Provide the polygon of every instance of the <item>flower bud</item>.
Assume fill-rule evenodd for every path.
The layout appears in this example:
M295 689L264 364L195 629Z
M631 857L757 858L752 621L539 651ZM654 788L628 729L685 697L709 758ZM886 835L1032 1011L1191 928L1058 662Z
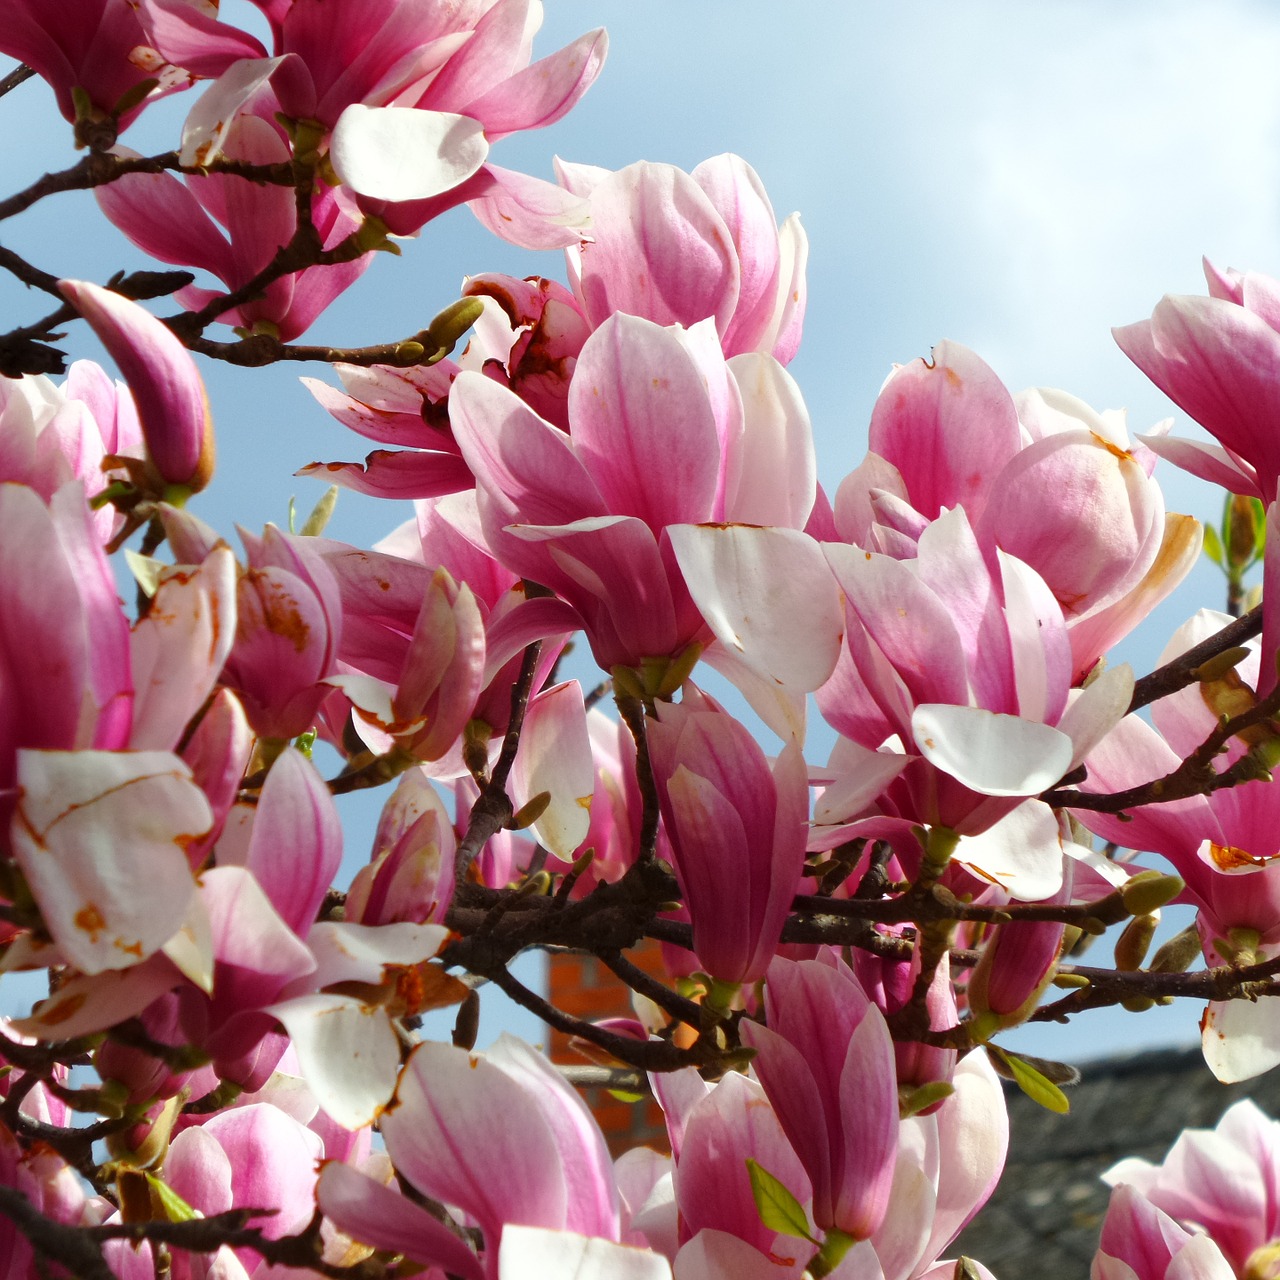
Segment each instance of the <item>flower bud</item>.
M171 487L197 493L206 486L214 470L214 437L204 386L190 354L169 328L135 302L87 281L60 280L59 289L93 329L119 367L136 403L148 460L160 493Z

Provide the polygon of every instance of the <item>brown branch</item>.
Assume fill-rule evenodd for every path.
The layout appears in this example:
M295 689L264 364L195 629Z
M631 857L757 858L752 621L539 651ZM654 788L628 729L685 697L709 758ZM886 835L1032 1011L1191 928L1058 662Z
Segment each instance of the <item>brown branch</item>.
M255 182L291 186L294 180L292 165L289 161L270 165L253 165L223 157L207 166L181 165L176 151L145 157L125 157L95 150L66 170L45 174L29 186L0 202L0 221L16 215L49 196L69 191L93 189L134 173L152 174L169 171L203 177L210 172L236 175Z
M19 64L4 76L0 81L0 96L6 95L21 84L35 76L36 72L29 66L23 64Z
M647 741L647 730L644 706L639 699L623 693L615 685L615 701L621 716L631 733L636 747L636 777L642 801L642 810L639 840L639 857L642 862L655 860L660 816L660 803Z
M681 1049L665 1041L641 1041L614 1033L564 1013L520 983L505 967L499 967L487 976L514 1001L539 1017L550 1026L569 1036L587 1040L621 1061L644 1071L669 1072L689 1066L700 1067L724 1056L706 1037L701 1037L687 1049Z
M541 650L541 641L536 641L525 650L520 673L512 689L510 719L497 762L472 809L467 830L456 851L455 860L456 885L462 886L476 857L489 839L508 826L514 816L514 809L505 787L517 753L521 731Z
M1243 644L1249 639L1262 633L1262 614L1260 605L1247 614L1229 624L1215 634L1136 682L1128 711L1132 712L1198 681L1197 670L1208 660L1227 650Z
M1273 717L1280 706L1280 689L1280 685L1272 694L1245 712L1224 721L1175 769L1161 778L1115 793L1096 793L1058 788L1043 793L1040 798L1053 807L1116 813L1129 808L1174 801L1270 777L1265 767L1250 754L1243 755L1230 767L1220 772L1213 770L1212 762L1233 737Z

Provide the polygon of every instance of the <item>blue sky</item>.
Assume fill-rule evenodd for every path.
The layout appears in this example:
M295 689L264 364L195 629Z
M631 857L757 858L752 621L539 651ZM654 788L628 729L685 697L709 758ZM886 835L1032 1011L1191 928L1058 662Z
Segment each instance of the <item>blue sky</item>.
M640 158L690 166L722 150L739 152L761 173L779 217L800 209L811 243L808 320L801 354L793 365L814 419L821 478L830 492L863 455L870 406L892 364L924 355L942 337L972 345L1014 389L1059 385L1098 407L1128 407L1136 431L1174 411L1113 346L1109 328L1145 317L1164 292L1204 292L1199 259L1280 274L1280 105L1273 69L1280 64L1280 18L1271 4L1241 0L1064 0L1030 6L1010 0L897 0L891 5L796 4L787 12L759 0L623 3L549 0L537 57L597 25L609 27L612 51L600 81L573 114L549 130L508 139L494 150L497 163L551 177L551 155L615 168ZM310 460L356 459L366 451L297 386L298 366L252 372L205 364L220 444L220 475L195 510L222 530L284 520L290 493L305 511L322 489L291 474ZM410 335L454 296L464 275L491 270L564 277L558 254L527 254L495 241L457 210L375 267L315 325L306 340L354 345ZM0 229L0 240L56 274L99 279L141 260L85 197L57 196ZM76 159L47 91L33 81L0 102L6 145L6 191ZM1020 1036L1028 1051L1071 1055L1087 1025L1091 1050L1193 1038L1198 1010L1184 1006L1139 1018L1118 1014ZM1148 670L1170 630L1200 606L1221 606L1221 582L1207 565L1121 654ZM407 515L384 504L343 493L331 534L366 546ZM167 150L188 104L181 98L149 111L124 139L138 149ZM1162 466L1169 507L1214 517L1220 496ZM0 286L7 324L25 323L47 308L6 280ZM350 828L351 853L363 861L372 819L362 810ZM81 329L71 339L76 354L102 356Z

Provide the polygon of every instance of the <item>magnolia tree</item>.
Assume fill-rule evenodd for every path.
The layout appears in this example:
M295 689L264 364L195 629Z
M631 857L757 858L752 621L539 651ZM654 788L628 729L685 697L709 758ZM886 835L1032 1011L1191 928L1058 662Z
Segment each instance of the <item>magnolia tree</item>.
M870 418L870 452L829 496L818 484L802 390L786 371L802 337L807 243L796 216L779 222L744 159L722 154L688 172L562 164L553 184L490 163L508 134L540 127L570 111L601 71L603 31L533 61L538 0L259 0L269 47L197 0L6 0L0 49L51 86L84 156L0 203L1 219L69 190L92 189L104 215L167 270L61 281L8 250L0 265L49 301L0 337L0 969L45 971L49 993L3 1027L0 1074L0 1266L11 1277L461 1276L464 1280L920 1280L991 1274L971 1259L939 1260L990 1194L1003 1168L1008 1125L998 1073L1065 1110L1070 1067L1014 1056L1000 1035L1026 1020L1205 1001L1203 1053L1222 1080L1247 1079L1280 1063L1280 558L1267 552L1261 605L1235 617L1197 612L1169 640L1158 667L1140 679L1106 652L1165 598L1201 554L1197 520L1165 511L1156 458L1227 490L1222 531L1202 535L1241 614L1244 570L1261 557L1280 477L1280 284L1209 267L1207 297L1171 297L1116 335L1122 350L1219 443L1131 436L1123 420L1054 389L1011 395L975 352L942 342L890 374ZM304 382L323 410L383 449L309 470L376 498L414 499L416 516L371 550L324 538L325 504L299 529L242 533L235 545L200 519L198 495L215 476L213 422L192 353L248 367L287 360L334 364ZM1237 1109L1215 1134L1186 1134L1162 1169L1126 1162L1094 1274L1107 1280L1271 1275L1280 1248L1280 1140L1262 1117ZM356 283L373 255L458 204L517 245L564 252L546 279L478 275L421 333L377 347L316 348L298 340L336 295ZM634 1018L594 1024L556 1008L509 971L527 949L566 949L594 955L635 992ZM672 1155L636 1148L613 1161L572 1080L654 1093L665 1113ZM493 984L603 1064L557 1070L522 1041L474 1052L478 989ZM368 865L337 883L343 849L334 795L375 786L387 791ZM130 123L161 95L187 92L193 101L174 151L140 156L125 145ZM79 319L102 340L124 381L86 360L64 365ZM1195 908L1195 923L1147 958L1161 906ZM1122 924L1113 967L1075 959L1080 940ZM701 687L709 667L763 725L757 735ZM558 674L576 635L600 668L591 689ZM816 712L837 736L826 761L805 757L806 715ZM419 1014L459 1006L451 1044L423 1039ZM663 945L668 981L628 957L646 938Z

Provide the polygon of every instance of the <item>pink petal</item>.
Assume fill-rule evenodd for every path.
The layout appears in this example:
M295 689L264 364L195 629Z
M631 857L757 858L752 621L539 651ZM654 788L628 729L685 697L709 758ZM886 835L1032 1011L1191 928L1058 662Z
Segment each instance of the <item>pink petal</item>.
M361 1243L393 1253L401 1253L416 1261L434 1263L467 1280L482 1280L483 1270L479 1260L456 1234L414 1202L343 1163L328 1161L322 1167L315 1194L318 1206L335 1225Z

